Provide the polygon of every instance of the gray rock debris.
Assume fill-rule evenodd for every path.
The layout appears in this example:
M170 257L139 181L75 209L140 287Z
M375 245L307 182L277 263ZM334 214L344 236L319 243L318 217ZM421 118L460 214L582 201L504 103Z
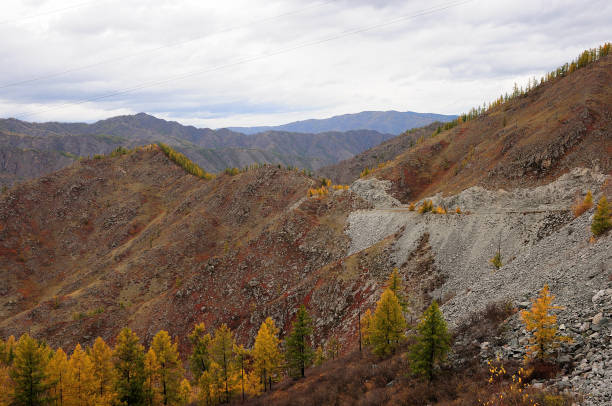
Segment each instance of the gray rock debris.
M371 178L369 179L360 179L356 181L350 186L350 190L362 198L370 203L376 208L395 207L400 206L401 203L396 199L388 194L387 191L391 186L391 182L387 180L379 180L375 178Z

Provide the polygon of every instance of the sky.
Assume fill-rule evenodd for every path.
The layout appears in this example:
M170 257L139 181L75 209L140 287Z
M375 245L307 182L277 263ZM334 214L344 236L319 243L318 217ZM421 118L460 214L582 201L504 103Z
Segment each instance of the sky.
M158 117L200 127L276 125L302 119L321 118L367 110L390 110L458 114L512 89L513 83L526 84L530 77L538 77L577 56L583 50L612 40L612 2L608 0L592 1L491 0L451 1L373 0L283 0L267 1L245 0L3 0L0 21L0 116L38 122L51 121L90 122L118 115L146 112Z

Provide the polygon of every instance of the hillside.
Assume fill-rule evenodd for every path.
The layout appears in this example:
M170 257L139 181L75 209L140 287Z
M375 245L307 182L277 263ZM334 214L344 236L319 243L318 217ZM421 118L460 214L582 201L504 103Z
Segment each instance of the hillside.
M293 122L277 126L239 127L230 127L228 129L246 134L253 134L265 131L285 131L307 133L316 133L334 131L344 132L345 131L365 129L391 134L400 134L410 129L425 126L437 121L446 122L454 119L458 116L429 113L404 112L392 111L365 111L360 113L339 115L324 119L311 119Z
M30 123L12 119L0 120L0 148L6 152L0 156L1 182L8 184L49 173L66 165L75 159L107 153L119 146L130 148L160 141L175 147L210 172L219 172L229 167L243 167L256 163L267 163L313 169L345 159L384 141L393 136L369 130L360 130L344 132L326 132L318 134L310 134L270 131L253 135L246 135L226 130L200 129L171 122L142 113L132 116L119 116L91 124L79 123ZM12 168L11 162L15 160L14 148L35 150L47 158L42 160L29 155L20 156L22 170L18 171Z
M612 95L612 56L608 56L570 74L544 83L525 95L493 108L483 115L423 141L398 156L372 176L392 181L392 194L401 201L406 203L436 193L455 193L474 185L481 185L488 188L507 188L546 183L577 166L588 167L606 173L612 171Z

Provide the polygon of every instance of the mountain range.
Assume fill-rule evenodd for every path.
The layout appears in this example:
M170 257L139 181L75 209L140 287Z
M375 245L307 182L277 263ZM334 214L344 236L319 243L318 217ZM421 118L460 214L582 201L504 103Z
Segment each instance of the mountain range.
M246 134L253 134L264 131L283 131L307 133L317 133L333 131L345 131L366 129L386 133L397 135L402 133L410 129L425 126L434 122L446 122L455 119L457 115L446 115L430 113L418 113L409 111L405 112L391 111L366 111L358 113L334 116L326 119L311 119L293 122L277 126L235 127L229 127L230 130L237 131Z

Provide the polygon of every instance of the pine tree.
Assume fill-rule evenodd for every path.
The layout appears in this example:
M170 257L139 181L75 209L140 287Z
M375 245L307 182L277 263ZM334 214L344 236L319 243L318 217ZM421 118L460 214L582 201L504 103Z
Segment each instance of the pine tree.
M210 349L211 358L218 366L220 370L220 377L225 397L225 402L229 402L231 398L232 392L236 383L236 371L234 347L235 343L233 334L226 324L222 324L215 332L214 337L211 342Z
M84 406L89 405L96 392L97 387L95 381L93 364L88 356L78 343L73 353L70 358L68 365L69 365L67 377L66 393L65 406Z
M403 312L406 312L408 309L409 303L405 293L405 288L401 276L399 275L398 268L394 268L393 272L390 275L386 285L386 288L390 289L396 296L401 307Z
M286 340L286 359L288 364L290 375L294 377L304 377L306 368L311 364L313 357L313 351L310 344L310 337L313 331L311 319L304 305L301 305L298 311L290 333Z
M60 348L54 353L47 366L47 379L51 396L54 399L53 404L57 406L64 406L67 392L67 378L69 367L68 359L66 353Z
M96 389L96 393L94 397L94 402L96 406L110 406L115 402L116 394L113 385L115 377L115 373L113 363L113 353L111 349L101 337L98 337L89 351L89 355L94 367L94 376Z
M553 306L554 295L550 294L548 285L545 285L540 292L538 297L532 302L532 306L530 310L522 310L521 317L526 329L532 333L530 340L530 345L527 349L527 353L528 357L533 358L546 359L550 354L551 350L557 347L560 342L568 339L558 334L557 319L555 315L548 313L552 310L558 310L563 308L557 306Z
M47 367L50 357L50 352L47 347L25 333L19 339L15 346L13 363L10 372L10 376L14 384L14 394L12 404L16 406L32 406L45 405L49 404L52 400L48 395L49 384L47 378Z
M396 345L405 338L404 332L407 326L406 321L402 313L402 309L397 297L389 287L382 294L377 304L377 306L369 326L369 344L373 346L373 352L380 356L390 355L394 350Z
M436 301L434 301L424 313L423 318L417 328L417 342L411 347L410 358L413 361L411 367L413 372L425 377L430 381L433 379L436 364L444 360L450 348L451 337L447 329L446 323Z
M128 328L123 328L119 334L116 341L116 346L113 353L114 364L116 372L115 388L120 401L125 402L129 405L144 405L144 382L145 378L144 369L144 348L139 342L138 336Z
M179 397L180 383L183 373L178 351L178 342L172 343L169 335L167 331L161 330L154 337L151 346L156 355L159 368L158 371L159 376L161 401L163 405L176 405L179 401Z
M612 224L610 210L607 200L604 195L599 201L597 207L591 226L591 230L594 236L598 236L602 234L609 229L612 228Z
M192 345L192 353L189 358L190 368L196 382L198 381L202 373L208 369L210 362L209 348L211 340L211 335L206 333L204 322L195 325L193 331L188 337Z
M278 378L278 373L282 363L282 355L280 349L280 341L278 338L278 330L272 318L268 317L261 325L256 338L253 349L254 365L254 370L260 377L263 384L264 390L269 389L269 384L271 380L276 381Z

